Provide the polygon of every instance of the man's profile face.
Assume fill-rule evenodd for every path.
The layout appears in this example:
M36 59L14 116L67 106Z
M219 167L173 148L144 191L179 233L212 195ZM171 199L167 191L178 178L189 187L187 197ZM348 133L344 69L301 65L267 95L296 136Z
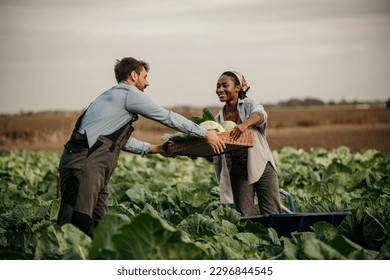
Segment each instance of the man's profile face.
M149 84L147 80L147 73L145 69L146 68L142 68L142 69L139 75L137 73L137 77L135 81L135 87L139 89L140 91L144 91L144 90Z

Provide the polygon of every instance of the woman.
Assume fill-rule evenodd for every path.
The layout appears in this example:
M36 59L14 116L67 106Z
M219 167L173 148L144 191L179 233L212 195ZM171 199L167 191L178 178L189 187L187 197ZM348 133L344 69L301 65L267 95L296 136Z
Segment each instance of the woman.
M238 139L242 133L249 129L252 133L254 142L254 147L244 150L214 157L213 161L218 182L220 187L221 202L232 205L240 212L242 216L255 216L254 199L256 193L261 214L277 213L281 213L277 169L273 159L272 154L266 139L266 130L267 114L262 105L257 104L255 100L246 96L249 87L243 75L234 71L229 71L223 73L218 80L216 88L216 93L220 101L225 103L216 117L216 122L229 121L234 121L237 125L231 133L233 139Z

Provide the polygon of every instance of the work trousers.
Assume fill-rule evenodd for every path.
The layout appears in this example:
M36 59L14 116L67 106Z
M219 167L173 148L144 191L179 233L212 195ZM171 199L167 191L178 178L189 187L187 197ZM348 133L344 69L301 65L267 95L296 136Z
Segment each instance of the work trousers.
M61 198L61 204L57 221L58 226L67 223L72 223L92 238L94 229L101 218L107 213L108 207L108 191L107 184L117 165L117 160L121 150L131 134L133 129L129 124L122 128L114 140L107 136L99 136L95 144L90 149L82 134L74 131L71 138L65 146L59 165Z
M260 179L253 184L249 184L248 181L247 162L246 157L232 157L232 164L230 173L230 177L232 188L235 207L241 214L243 216L251 216L255 215L255 194L257 197L258 204L261 215L262 214L282 213L280 202L280 197L277 173L269 162L268 162L264 171Z

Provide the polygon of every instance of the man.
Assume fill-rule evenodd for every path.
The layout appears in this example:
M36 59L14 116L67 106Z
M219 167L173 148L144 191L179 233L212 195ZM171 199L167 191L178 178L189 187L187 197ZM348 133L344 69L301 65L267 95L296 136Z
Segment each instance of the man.
M214 131L208 131L175 112L169 111L157 105L142 92L148 86L147 75L149 68L148 63L130 57L126 57L116 63L114 70L118 84L99 96L78 119L69 141L65 145L59 166L61 195L61 205L56 224L61 225L68 223L72 223L91 237L98 222L107 212L108 206L108 193L107 184L116 166L118 157L121 150L141 155L152 154L160 154L168 157L165 145L152 145L130 137L133 130L132 123L138 119L138 115L151 119L181 132L199 137L203 137L216 153L221 153L225 148L224 144Z

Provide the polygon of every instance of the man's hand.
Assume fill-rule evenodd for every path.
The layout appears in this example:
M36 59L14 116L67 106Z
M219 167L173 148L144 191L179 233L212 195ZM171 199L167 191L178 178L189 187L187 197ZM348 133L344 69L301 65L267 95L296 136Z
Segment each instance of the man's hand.
M207 143L211 146L214 152L214 153L218 154L222 153L225 149L226 147L224 143L221 139L222 138L218 137L217 132L213 130L207 130L205 135L205 139Z
M174 142L167 141L169 142L166 142L161 145L151 145L151 147L149 151L149 154L159 154L166 157L176 157L176 155L174 154L169 154L167 148L167 146Z

